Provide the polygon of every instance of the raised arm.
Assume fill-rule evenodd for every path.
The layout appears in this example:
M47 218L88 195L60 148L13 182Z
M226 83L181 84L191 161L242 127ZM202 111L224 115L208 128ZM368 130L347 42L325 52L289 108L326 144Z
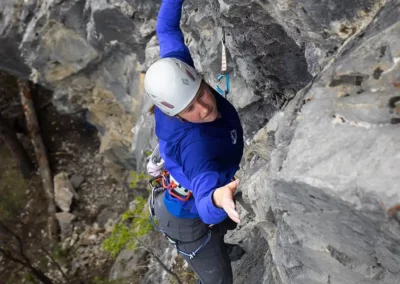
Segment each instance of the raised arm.
M181 13L182 7L184 0L163 0L158 14L156 30L157 35L160 47L160 52L161 58L167 58L169 57L176 58L194 67L193 61L188 48L185 44L183 35L180 26Z

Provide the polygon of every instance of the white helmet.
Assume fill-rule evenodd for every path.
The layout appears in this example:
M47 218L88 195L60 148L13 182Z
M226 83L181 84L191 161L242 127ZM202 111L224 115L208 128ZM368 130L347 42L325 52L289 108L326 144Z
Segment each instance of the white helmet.
M187 107L196 95L201 83L202 78L198 72L192 67L180 60L173 58L165 58L159 60L150 66L145 77L144 84L145 92L159 109L171 117L176 115Z

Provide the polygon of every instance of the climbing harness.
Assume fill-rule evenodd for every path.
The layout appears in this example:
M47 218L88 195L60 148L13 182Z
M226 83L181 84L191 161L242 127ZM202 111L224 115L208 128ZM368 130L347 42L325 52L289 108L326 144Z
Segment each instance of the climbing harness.
M227 67L226 50L225 33L223 29L222 34L222 46L221 67L221 73L218 75L216 89L225 99L229 93L230 89L230 77L228 72L227 71ZM224 80L225 82L226 89L223 89L218 85L223 82Z
M154 228L165 236L170 243L176 248L179 253L192 259L206 246L211 238L211 225L207 233L208 235L204 243L200 246L194 251L190 253L185 252L179 249L178 245L186 244L195 242L203 237L205 234L193 241L187 242L180 241L168 236L168 234L156 224L154 218L156 218L154 210L154 206L155 200L158 194L166 190L173 196L183 201L187 201L192 195L191 191L184 191L188 189L179 190L179 194L176 190L180 185L176 183L176 182L172 177L167 171L163 171L162 175L150 179L149 184L151 188L151 194L149 204L150 220ZM182 196L180 192L183 192L187 196Z

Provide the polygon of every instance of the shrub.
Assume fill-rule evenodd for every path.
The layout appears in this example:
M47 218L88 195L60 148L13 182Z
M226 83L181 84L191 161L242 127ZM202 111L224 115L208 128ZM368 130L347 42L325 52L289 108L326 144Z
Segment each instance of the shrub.
M147 209L147 201L142 197L137 197L136 199L137 205L135 210L129 210L123 213L121 219L114 227L110 237L106 238L103 244L103 248L111 254L111 256L115 258L123 248L134 249L136 246L136 239L147 234L153 229L152 225L149 219L149 213Z

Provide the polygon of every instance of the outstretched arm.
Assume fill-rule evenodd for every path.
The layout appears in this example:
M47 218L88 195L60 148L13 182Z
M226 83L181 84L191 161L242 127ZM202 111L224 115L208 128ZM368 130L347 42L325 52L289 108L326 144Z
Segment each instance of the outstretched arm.
M180 26L181 13L182 7L184 0L163 0L158 14L156 30L157 35L160 47L160 52L161 58L166 58L171 57L176 58L194 67L193 61L188 48L185 44L183 35Z
M217 159L210 155L210 143L204 143L204 141L197 141L183 148L181 155L183 173L187 177L190 182L191 189L193 193L199 215L205 224L217 224L225 220L228 216L234 221L239 223L240 219L236 209L233 196L239 181L231 182L230 181L237 169L233 168L229 170L221 171L221 165Z

